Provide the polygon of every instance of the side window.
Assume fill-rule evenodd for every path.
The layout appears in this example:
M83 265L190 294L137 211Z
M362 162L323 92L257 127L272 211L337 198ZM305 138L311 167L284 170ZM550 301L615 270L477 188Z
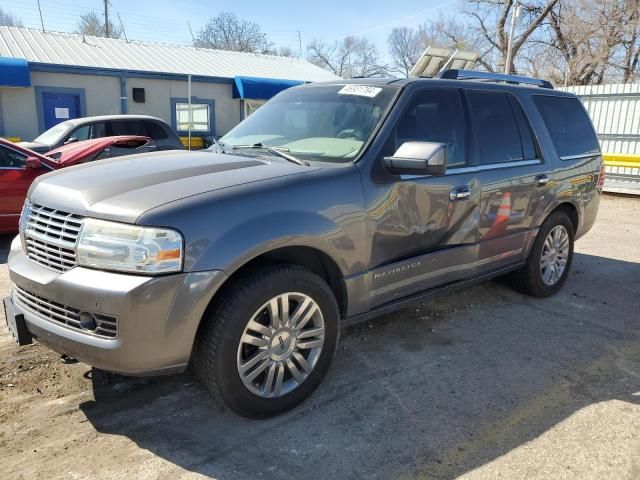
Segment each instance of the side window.
M475 132L480 145L481 163L486 164L519 161L525 158L523 151L518 124L507 93L502 92L479 91L475 90L468 93L471 111L474 118Z
M559 157L599 153L599 148L598 140L585 110L577 98L535 95L533 99L546 125Z
M0 168L15 169L24 168L26 156L3 146L0 146Z
M110 122L111 128L111 135L115 136L120 135L134 135L147 136L147 132L142 122L129 120L122 121L114 121Z
M520 104L513 96L509 95L509 99L514 112L517 119L519 128L522 145L524 159L527 160L535 159L539 158L538 151L534 139L531 126Z
M393 152L404 142L411 141L437 142L447 145L448 166L458 166L466 164L465 129L465 120L461 97L457 89L436 89L420 91L416 94L396 126Z
M167 139L168 137L167 133L163 127L157 123L152 121L145 120L143 123L148 133L145 135L155 140L160 140Z
M107 135L106 123L104 122L100 122L92 124L91 135L90 139L91 138L93 139L106 137Z
M78 128L73 131L68 137L71 138L75 138L79 141L88 140L90 137L90 131L91 127L90 125L86 125Z

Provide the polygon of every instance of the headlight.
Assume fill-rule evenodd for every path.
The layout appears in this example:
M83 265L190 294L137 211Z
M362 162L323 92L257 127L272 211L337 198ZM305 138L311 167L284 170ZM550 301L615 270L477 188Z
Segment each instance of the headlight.
M150 227L143 227L87 218L83 222L77 246L77 260L79 265L102 269L151 274L167 273L180 271L182 266L183 244L181 235L174 230Z

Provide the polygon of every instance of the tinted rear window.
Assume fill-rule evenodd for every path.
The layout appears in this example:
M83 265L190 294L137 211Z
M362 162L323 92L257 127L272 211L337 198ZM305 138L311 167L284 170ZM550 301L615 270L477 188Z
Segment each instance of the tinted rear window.
M534 95L533 99L544 120L557 152L560 157L589 154L599 152L599 145L587 114L580 102L577 98Z
M121 121L113 121L109 122L111 127L111 134L115 136L120 135L132 135L147 136L147 131L144 125L141 121L137 120L123 120Z
M143 121L144 125L145 125L148 132L149 137L155 140L160 140L168 138L167 133L163 127L157 123L152 121Z
M524 159L519 126L515 116L513 108L506 93L502 92L470 91L468 94L472 112L475 119L475 124L481 151L481 163L486 164L517 161Z

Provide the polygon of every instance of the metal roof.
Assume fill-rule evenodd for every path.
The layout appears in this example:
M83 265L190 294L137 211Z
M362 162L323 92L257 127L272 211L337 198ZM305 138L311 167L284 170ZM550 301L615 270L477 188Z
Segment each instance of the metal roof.
M335 75L302 59L269 55L198 48L187 46L106 38L56 32L45 32L30 28L0 26L0 57L23 58L32 63L71 67L84 67L154 73L191 75L209 77L233 78L237 76L245 76L306 81L319 81L337 79Z

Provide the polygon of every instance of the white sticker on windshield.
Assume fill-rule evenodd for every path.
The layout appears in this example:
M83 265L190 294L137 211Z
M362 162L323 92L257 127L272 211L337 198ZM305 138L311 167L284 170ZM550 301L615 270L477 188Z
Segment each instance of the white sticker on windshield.
M372 98L378 95L382 90L383 88L364 85L351 84L343 87L338 93L344 95L354 95L363 96L367 97Z

